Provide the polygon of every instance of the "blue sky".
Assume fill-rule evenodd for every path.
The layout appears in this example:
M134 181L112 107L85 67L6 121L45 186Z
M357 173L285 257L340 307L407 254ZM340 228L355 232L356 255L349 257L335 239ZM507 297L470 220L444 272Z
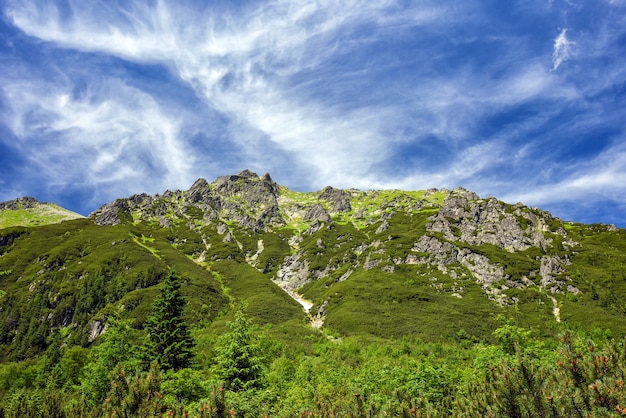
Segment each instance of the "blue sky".
M214 179L247 168L262 174L268 171L278 183L300 191L316 191L328 185L345 188L378 189L465 188L512 203L520 202L548 210L567 220L613 223L626 228L626 0L436 0L375 0L177 1L3 0L0 19L0 201L28 195L87 214L104 203L136 193L160 193L168 189L188 189L196 178Z

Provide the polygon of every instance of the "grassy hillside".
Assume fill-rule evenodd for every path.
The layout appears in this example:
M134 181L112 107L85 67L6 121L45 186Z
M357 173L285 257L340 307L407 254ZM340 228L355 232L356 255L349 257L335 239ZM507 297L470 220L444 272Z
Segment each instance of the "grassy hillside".
M317 193L294 192L247 171L209 183L199 180L190 190L169 192L161 196L136 195L104 206L88 219L61 220L25 207L0 210L0 220L29 215L30 224L0 228L0 396L18 396L17 390L44 387L73 391L87 378L81 371L106 344L109 325L119 322L129 325L135 362L139 360L145 333L143 328L164 277L173 269L183 279L181 291L186 300L184 314L197 344L194 368L185 379L168 374L163 381L184 387L182 380L218 385L223 374L220 351L237 318L248 318L256 343L267 392L229 393L231 402L250 412L267 404L289 416L307 411L358 411L349 400L359 388L380 413L411 413L411 399L421 398L422 408L459 413L465 406L453 399L468 399L461 386L482 379L471 368L516 361L520 349L547 381L559 373L540 359L554 359L558 336L568 332L600 340L626 336L626 231L603 225L585 225L560 221L544 211L482 198L465 190L397 191L363 191L327 188ZM53 384L37 382L57 362L62 370ZM312 306L308 313L292 295L307 300ZM381 376L381 369L399 377L395 380ZM220 405L218 392L208 404ZM503 369L501 379L514 379ZM372 376L383 386L373 387ZM127 359L126 367L139 367Z
M82 215L72 212L52 203L36 203L31 206L18 204L14 209L8 209L0 210L0 229L16 226L36 226L52 224L67 220L82 218Z
M0 314L3 352L9 358L26 358L46 348L52 334L62 331L72 343L87 344L98 334L95 323L119 310L140 329L163 273L172 268L185 278L184 292L189 298L188 316L192 324L208 326L221 317L228 317L229 307L242 305L259 325L302 327L306 333L307 321L314 320L335 337L357 336L401 339L408 335L427 341L452 341L461 333L476 341L491 340L493 330L508 320L549 338L564 328L583 329L606 328L619 335L626 333L625 231L601 226L565 223L543 212L482 198L466 191L345 191L329 188L317 193L299 193L277 186L268 178L244 172L219 179L214 183L198 182L187 192L178 191L152 198L144 194L115 202L107 215L115 225L96 225L91 218L35 227L17 227L0 229L0 281L5 307ZM313 304L309 315L279 287L302 295ZM22 209L1 211L15 215ZM508 229L497 228L508 222Z

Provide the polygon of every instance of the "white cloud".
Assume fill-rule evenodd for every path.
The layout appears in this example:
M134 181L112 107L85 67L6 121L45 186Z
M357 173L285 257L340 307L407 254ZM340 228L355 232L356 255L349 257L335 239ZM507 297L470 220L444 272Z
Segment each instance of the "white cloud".
M20 147L27 159L36 165L38 171L51 187L74 187L83 185L101 189L98 199L110 199L125 195L129 189L137 191L154 191L155 180L169 184L187 184L194 180L189 170L194 160L193 155L187 152L180 138L180 122L170 117L153 98L117 79L98 80L99 86L90 86L77 97L65 87L45 81L15 81L2 87L4 94L12 106L12 115L4 120L20 140L16 147Z
M606 32L581 32L574 43L563 28L554 41L551 67L546 61L551 49L537 51L533 34L522 35L503 26L489 27L490 11L482 11L480 3L371 1L287 0L248 3L232 9L228 2L199 11L186 9L184 4L157 0L149 7L133 1L124 10L105 2L65 1L72 13L62 13L48 2L14 2L6 14L27 34L68 48L117 56L132 62L166 64L208 107L225 115L230 132L219 132L239 148L229 165L269 170L275 178L289 172L289 182L318 188L328 184L360 188L465 186L492 194L522 186L508 173L500 178L492 173L508 163L521 166L530 158L546 158L546 165L556 163L540 153L552 132L573 132L575 125L596 126L607 106L581 100L623 79L625 65L615 57L603 77L574 74L562 78L556 70L577 53L604 57L622 35L618 22L607 26ZM115 181L105 168L116 164L118 174L138 178L149 168L142 159L169 168L155 189L192 181L193 172L180 130L188 121L174 116L155 92L141 91L98 71L98 82L106 86L85 98L74 97L68 89L30 80L11 82L14 116L11 126L19 136L42 148L32 156L46 161L45 152L59 160L65 155L93 181ZM380 175L393 171L395 146L434 137L446 145L446 158L413 168L402 178ZM571 191L597 187L607 178L588 165L586 173L566 173L550 183ZM528 184L536 191L514 195L539 201L550 195L549 188L534 187L540 174L528 172ZM542 128L569 106L578 110L576 118L549 132ZM520 106L527 106L528 116L510 115L486 134L483 125ZM548 13L534 4L518 7L518 13ZM94 153L91 165L81 165L78 155L86 150ZM404 50L394 56L395 43L411 43L411 54ZM373 55L367 47L383 40ZM34 142L40 132L50 142ZM48 88L51 94L36 97Z
M554 41L554 48L552 56L553 68L555 71L564 62L570 59L573 54L573 45L575 45L575 42L571 41L567 38L567 29L563 28L557 37Z
M352 48L351 31L362 24L401 28L408 25L424 25L432 23L444 16L441 8L428 5L412 8L410 13L397 9L395 2L365 2L356 0L343 2L321 0L316 2L291 0L270 3L231 14L197 16L162 1L157 2L154 9L134 9L131 17L111 16L107 19L96 19L92 14L94 10L72 1L72 16L62 25L57 13L46 9L14 8L10 13L15 23L29 34L70 47L90 51L101 51L138 61L168 61L174 64L181 78L190 84L204 100L214 108L229 115L235 127L233 140L244 150L250 150L248 159L260 154L254 148L268 141L293 157L294 163L311 168L310 172L319 184L335 182L337 178L360 180L367 176L369 165L386 157L388 147L386 135L390 124L402 116L396 106L365 103L358 104L347 112L339 109L341 97L332 97L319 101L292 94L288 79L300 72L318 68L331 56L347 52ZM255 143L251 143L251 130L257 132Z
M525 183L519 190L502 195L503 199L510 201L519 201L536 206L541 206L567 202L574 204L581 205L588 201L593 202L599 199L606 200L614 200L626 205L626 138L622 138L621 141L617 141L596 157L585 162L568 167L562 167L563 175L548 183L539 184Z

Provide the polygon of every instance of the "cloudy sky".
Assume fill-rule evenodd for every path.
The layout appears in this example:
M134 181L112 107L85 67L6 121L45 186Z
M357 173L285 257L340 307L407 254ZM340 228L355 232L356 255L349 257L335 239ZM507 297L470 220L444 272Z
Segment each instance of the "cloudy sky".
M158 0L2 0L0 7L0 201L28 195L87 214L108 201L140 192L161 193L168 189L188 189L199 176L210 180L248 168L260 174L269 172L278 183L300 191L315 191L327 185L344 188L381 189L467 188L485 196L541 207L566 220L613 223L626 228L626 0L258 0L175 1Z

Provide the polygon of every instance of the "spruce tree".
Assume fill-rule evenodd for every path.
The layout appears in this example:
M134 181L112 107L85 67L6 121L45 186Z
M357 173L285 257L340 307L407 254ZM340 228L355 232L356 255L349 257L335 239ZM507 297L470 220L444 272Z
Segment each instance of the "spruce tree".
M192 351L194 344L183 316L186 300L180 291L180 277L174 272L170 272L162 283L159 294L153 303L152 310L145 324L147 332L146 355L148 361L158 364L162 371L183 369L190 366L193 355Z
M221 337L216 350L217 354L216 359L216 370L217 374L224 382L226 388L237 391L244 390L260 386L262 375L262 366L261 349L257 338L253 332L251 324L240 309L235 314L234 321L229 323L231 331Z

